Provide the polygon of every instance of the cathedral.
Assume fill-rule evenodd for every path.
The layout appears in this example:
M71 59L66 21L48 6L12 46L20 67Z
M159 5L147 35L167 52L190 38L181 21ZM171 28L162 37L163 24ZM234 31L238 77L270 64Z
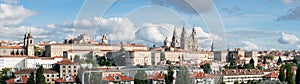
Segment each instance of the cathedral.
M5 43L1 43L0 48L0 56L34 56L34 40L32 35L30 31L29 34L27 31L24 36L24 43L23 45L19 43L17 44Z
M190 51L197 51L198 49L198 40L197 33L195 28L192 29L192 32L190 36L189 37L185 28L184 26L182 29L182 31L180 39L180 44L179 44L177 36L176 29L174 29L172 38L171 45L168 39L168 38L167 36L164 42L164 46L167 50L174 51L175 51L176 48L179 48L183 50Z

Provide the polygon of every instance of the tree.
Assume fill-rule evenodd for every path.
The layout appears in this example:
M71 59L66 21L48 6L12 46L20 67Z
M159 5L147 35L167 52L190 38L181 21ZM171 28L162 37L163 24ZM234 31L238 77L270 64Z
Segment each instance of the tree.
M165 55L165 53L163 52L161 53L160 54L160 61L162 61L166 60Z
M6 84L5 81L9 79L10 79L10 78L7 73L11 70L8 68L3 68L1 71L0 81L2 84Z
M200 67L203 69L204 73L208 74L212 71L211 67L209 63L206 63Z
M254 69L254 66L255 62L253 58L251 58L249 62L250 66L251 64L251 69Z
M300 65L298 65L296 74L295 81L296 84L300 84Z
M15 73L14 75L13 71L10 78L16 78Z
M148 84L148 81L146 72L144 70L141 70L137 71L137 72L134 77L135 78L134 83L135 84Z
M44 71L44 70L43 66L41 66L37 69L36 76L36 83L39 84L47 84L45 80L45 76L43 75Z
M249 80L248 79L247 84L254 84L253 80Z
M277 63L277 65L280 65L282 62L282 60L280 56L279 57Z
M294 76L292 69L292 65L291 64L287 64L286 67L286 82L288 82L288 84L295 84L295 81L293 79L293 74Z
M177 76L175 84L190 84L190 80L188 71L187 67L184 66L183 68L182 65L179 69L178 74L177 72Z
M228 64L227 64L223 66L223 68L228 69L229 69L229 68Z
M167 72L168 70L168 74L165 74L165 83L168 84L172 84L172 83L174 79L173 75L174 73L173 68L170 66L169 65Z
M236 63L233 61L231 61L229 67L229 69L236 69Z
M34 84L34 72L32 71L31 70L30 75L28 79L27 84Z
M267 60L266 62L266 57L264 55L263 60L263 64L266 64Z
M234 84L239 84L238 80L236 80L235 79Z
M281 82L285 81L285 68L283 64L280 69L279 76L278 74L278 78Z
M74 61L76 63L80 63L80 56L76 55L75 54Z

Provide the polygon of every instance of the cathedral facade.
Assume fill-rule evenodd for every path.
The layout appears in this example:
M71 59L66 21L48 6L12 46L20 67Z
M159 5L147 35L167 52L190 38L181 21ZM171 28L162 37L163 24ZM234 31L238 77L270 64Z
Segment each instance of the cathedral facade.
M167 48L179 48L183 50L190 51L198 51L198 40L197 33L195 28L192 29L192 33L189 35L188 35L186 30L184 26L182 29L182 31L180 39L180 44L177 37L176 29L174 29L171 43L170 45L169 41L167 37L166 38L164 42L164 47ZM171 50L175 50L173 49L168 49Z

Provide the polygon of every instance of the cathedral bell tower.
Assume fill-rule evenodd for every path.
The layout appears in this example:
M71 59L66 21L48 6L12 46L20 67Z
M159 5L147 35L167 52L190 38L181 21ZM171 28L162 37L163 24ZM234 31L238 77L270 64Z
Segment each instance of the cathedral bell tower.
M27 31L24 36L24 41L25 55L32 56L34 56L34 41L31 31L28 33Z

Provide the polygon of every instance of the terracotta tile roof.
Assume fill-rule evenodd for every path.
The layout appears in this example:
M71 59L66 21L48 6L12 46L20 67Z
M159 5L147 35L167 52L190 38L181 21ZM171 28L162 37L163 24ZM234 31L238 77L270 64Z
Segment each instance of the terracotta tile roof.
M226 76L239 75L263 75L264 71L255 69L224 69L222 72L222 76Z
M0 49L25 49L21 46L0 46Z
M22 76L20 77L12 78L8 80L4 81L9 84L23 83L23 84L27 82L28 78L24 76ZM18 79L22 81L17 81Z
M75 83L76 81L76 76L67 76L64 78L60 78L55 80L55 82L60 83L68 83L72 82Z
M262 77L269 78L278 78L279 73L277 72L272 72L270 73L265 75Z
M37 69L23 69L21 70L16 71L13 73L18 74L30 74L31 71L34 71L35 74L37 71ZM50 69L44 69L44 74L56 74L59 73L55 71Z
M119 74L115 74L113 75L107 76L103 78L102 79L102 80L109 81L132 81L135 79L130 77L129 77ZM119 78L116 78L117 77Z
M68 59L64 59L61 61L56 63L56 64L65 65L71 65L75 64L75 63Z
M190 78L196 78L200 79L205 78L215 78L213 76L209 74L205 74L204 72L195 72L192 74L190 74Z
M163 73L156 73L152 75L150 75L146 78L153 80L164 80L165 77Z

